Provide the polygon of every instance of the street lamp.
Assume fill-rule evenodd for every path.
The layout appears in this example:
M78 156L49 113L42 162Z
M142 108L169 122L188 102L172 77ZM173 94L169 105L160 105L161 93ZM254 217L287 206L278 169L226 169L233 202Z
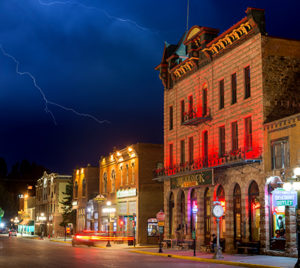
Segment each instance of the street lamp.
M297 262L294 267L296 268L300 268L300 223L298 213L297 214L297 241L298 257ZM294 174L296 178L296 179L300 177L300 167L298 167L294 169Z

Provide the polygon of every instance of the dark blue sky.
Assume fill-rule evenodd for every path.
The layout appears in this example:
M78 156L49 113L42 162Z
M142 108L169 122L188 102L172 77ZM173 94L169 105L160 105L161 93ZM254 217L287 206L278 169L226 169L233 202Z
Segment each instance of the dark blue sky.
M57 1L43 0L0 0L0 42L4 51L15 58L19 63L19 72L30 72L22 75L16 74L16 61L0 52L0 155L6 159L9 165L19 160L26 159L37 162L55 172L70 173L74 167L90 163L96 165L101 155L106 155L112 151L113 146L120 147L139 142L163 143L163 88L154 67L160 63L164 41L176 44L186 29L186 0L138 0L134 1L116 0L61 0ZM300 39L299 1L258 1L190 0L190 19L189 26L198 25L218 28L222 32L245 16L245 11L248 6L266 9L266 26L269 34L296 39ZM50 103L52 102L74 109L80 113L87 113L101 120L107 120L111 123L100 124L90 118L76 115ZM51 115L45 111L45 100L32 78L36 79L36 82L49 102L47 106L55 118L56 125Z

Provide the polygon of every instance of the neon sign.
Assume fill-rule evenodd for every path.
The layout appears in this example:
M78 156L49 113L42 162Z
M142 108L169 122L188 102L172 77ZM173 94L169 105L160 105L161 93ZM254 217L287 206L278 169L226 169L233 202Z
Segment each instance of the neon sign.
M195 201L192 201L192 211L193 213L197 213L198 211L197 201L193 200Z

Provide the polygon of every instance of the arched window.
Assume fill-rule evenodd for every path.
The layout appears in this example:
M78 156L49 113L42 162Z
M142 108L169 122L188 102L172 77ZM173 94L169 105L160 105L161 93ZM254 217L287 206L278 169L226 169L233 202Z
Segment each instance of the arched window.
M103 192L106 193L107 193L107 175L106 171L103 175Z
M173 212L174 208L174 195L175 194L171 193L169 199L169 235L171 236L174 232L174 210Z
M234 189L233 196L233 201L234 219L234 243L236 246L236 242L241 241L242 236L241 233L241 190L239 185L237 184L236 184Z
M111 192L114 193L115 191L115 179L116 177L115 170L112 170L111 175Z
M74 195L76 199L78 196L78 183L79 182L75 181L74 190Z
M219 186L216 193L216 200L220 202L222 207L223 207L224 211L224 216L219 219L221 219L220 224L220 237L223 239L226 231L225 214L225 208L226 210L225 201L225 193L224 189L220 184Z
M191 194L191 199L190 197L191 205L191 218L190 223L191 221L191 234L194 230L196 233L197 225L197 214L198 208L197 199L196 190L194 189L192 189Z
M249 227L250 233L249 240L252 241L259 241L260 239L260 212L259 193L259 189L257 183L254 181L250 184L249 189L249 194L248 192L249 198Z
M82 196L86 196L86 180L85 177L82 181Z
M181 191L180 200L180 221L179 223L181 224L181 228L183 231L185 224L185 216L186 212L185 207L185 195L183 191Z
M209 188L207 188L204 195L204 226L205 244L208 245L209 245L211 240L211 236L210 232L211 228L211 202L210 200L211 196Z

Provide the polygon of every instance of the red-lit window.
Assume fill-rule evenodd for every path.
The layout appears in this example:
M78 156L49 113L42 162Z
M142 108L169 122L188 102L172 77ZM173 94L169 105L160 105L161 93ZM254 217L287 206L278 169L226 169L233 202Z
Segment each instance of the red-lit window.
M185 163L185 140L181 140L180 143L180 163L183 164Z
M204 116L208 114L207 99L207 87L205 86L202 91L202 115Z
M250 97L251 96L251 92L250 87L251 87L250 82L250 66L246 66L248 67L244 68L244 75L245 91L245 99Z
M225 126L221 126L220 128L219 126L219 156L222 157L225 155Z
M193 112L193 96L191 96L193 95L189 96L188 101L189 99L189 107L188 111L189 115L189 119L193 118L194 117L193 114L194 110Z
M172 130L173 128L173 106L170 106L169 109L169 130Z
M224 80L223 78L220 82L219 80L219 109L225 108L224 107Z
M231 104L235 104L237 101L237 82L236 73L235 73L231 75L231 85L232 97Z
M169 167L172 168L174 163L173 162L173 144L169 144Z
M231 123L232 140L232 152L234 152L238 150L238 125L236 121Z
M247 151L251 151L252 149L252 122L251 117L247 117L246 119L245 117L245 150Z
M202 151L203 165L206 166L208 165L208 133L207 131L203 131L202 140Z
M185 107L185 103L183 99L181 102L181 123L185 122L184 121Z
M189 137L189 162L190 164L193 163L194 159L194 144L193 137Z

